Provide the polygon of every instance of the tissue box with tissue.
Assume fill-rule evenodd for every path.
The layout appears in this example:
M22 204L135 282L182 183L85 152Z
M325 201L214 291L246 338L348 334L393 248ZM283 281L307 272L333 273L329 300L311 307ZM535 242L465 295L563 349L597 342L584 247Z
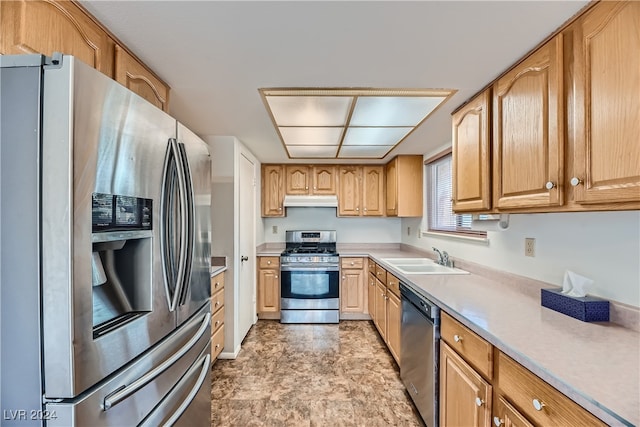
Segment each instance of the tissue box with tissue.
M593 281L568 270L565 274L562 290L558 289L541 289L541 305L582 321L589 322L594 322L609 321L609 301L594 297L587 297L584 289L594 283Z

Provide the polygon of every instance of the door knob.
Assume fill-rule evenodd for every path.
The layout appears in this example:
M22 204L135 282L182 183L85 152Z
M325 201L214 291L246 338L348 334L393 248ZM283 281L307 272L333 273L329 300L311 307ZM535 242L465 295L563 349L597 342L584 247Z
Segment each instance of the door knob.
M248 261L248 256L241 256L241 262Z

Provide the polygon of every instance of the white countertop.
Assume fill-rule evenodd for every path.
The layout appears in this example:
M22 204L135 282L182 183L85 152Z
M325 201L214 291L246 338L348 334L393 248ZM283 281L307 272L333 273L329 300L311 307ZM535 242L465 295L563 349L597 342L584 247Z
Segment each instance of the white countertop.
M403 282L436 304L489 342L601 419L610 425L638 425L640 421L640 333L611 323L589 323L580 321L541 306L539 293L535 296L522 290L516 282L511 286L476 274L462 275L404 275L381 259L395 257L416 257L415 253L397 250L393 251L372 251L368 254ZM361 255L362 251L341 251L342 256Z

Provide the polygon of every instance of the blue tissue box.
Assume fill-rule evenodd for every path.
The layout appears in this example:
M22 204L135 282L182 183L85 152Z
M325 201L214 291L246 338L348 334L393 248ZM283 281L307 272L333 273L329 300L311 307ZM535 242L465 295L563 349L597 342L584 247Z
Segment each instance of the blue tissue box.
M600 322L609 321L609 301L594 297L584 296L586 297L573 297L562 294L560 289L541 289L541 305L574 318L587 322Z

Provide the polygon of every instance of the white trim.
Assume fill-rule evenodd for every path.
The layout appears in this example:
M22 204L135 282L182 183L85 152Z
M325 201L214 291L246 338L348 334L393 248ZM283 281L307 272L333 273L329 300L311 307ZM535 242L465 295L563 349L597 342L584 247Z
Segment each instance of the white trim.
M451 233L428 231L421 230L421 235L424 237L435 237L454 240L460 240L465 241L469 243L474 243L476 244L489 246L490 241L488 237L475 237L467 235L463 235Z
M218 355L217 359L236 359L241 349L241 345L239 343L233 352L227 352L223 351Z

